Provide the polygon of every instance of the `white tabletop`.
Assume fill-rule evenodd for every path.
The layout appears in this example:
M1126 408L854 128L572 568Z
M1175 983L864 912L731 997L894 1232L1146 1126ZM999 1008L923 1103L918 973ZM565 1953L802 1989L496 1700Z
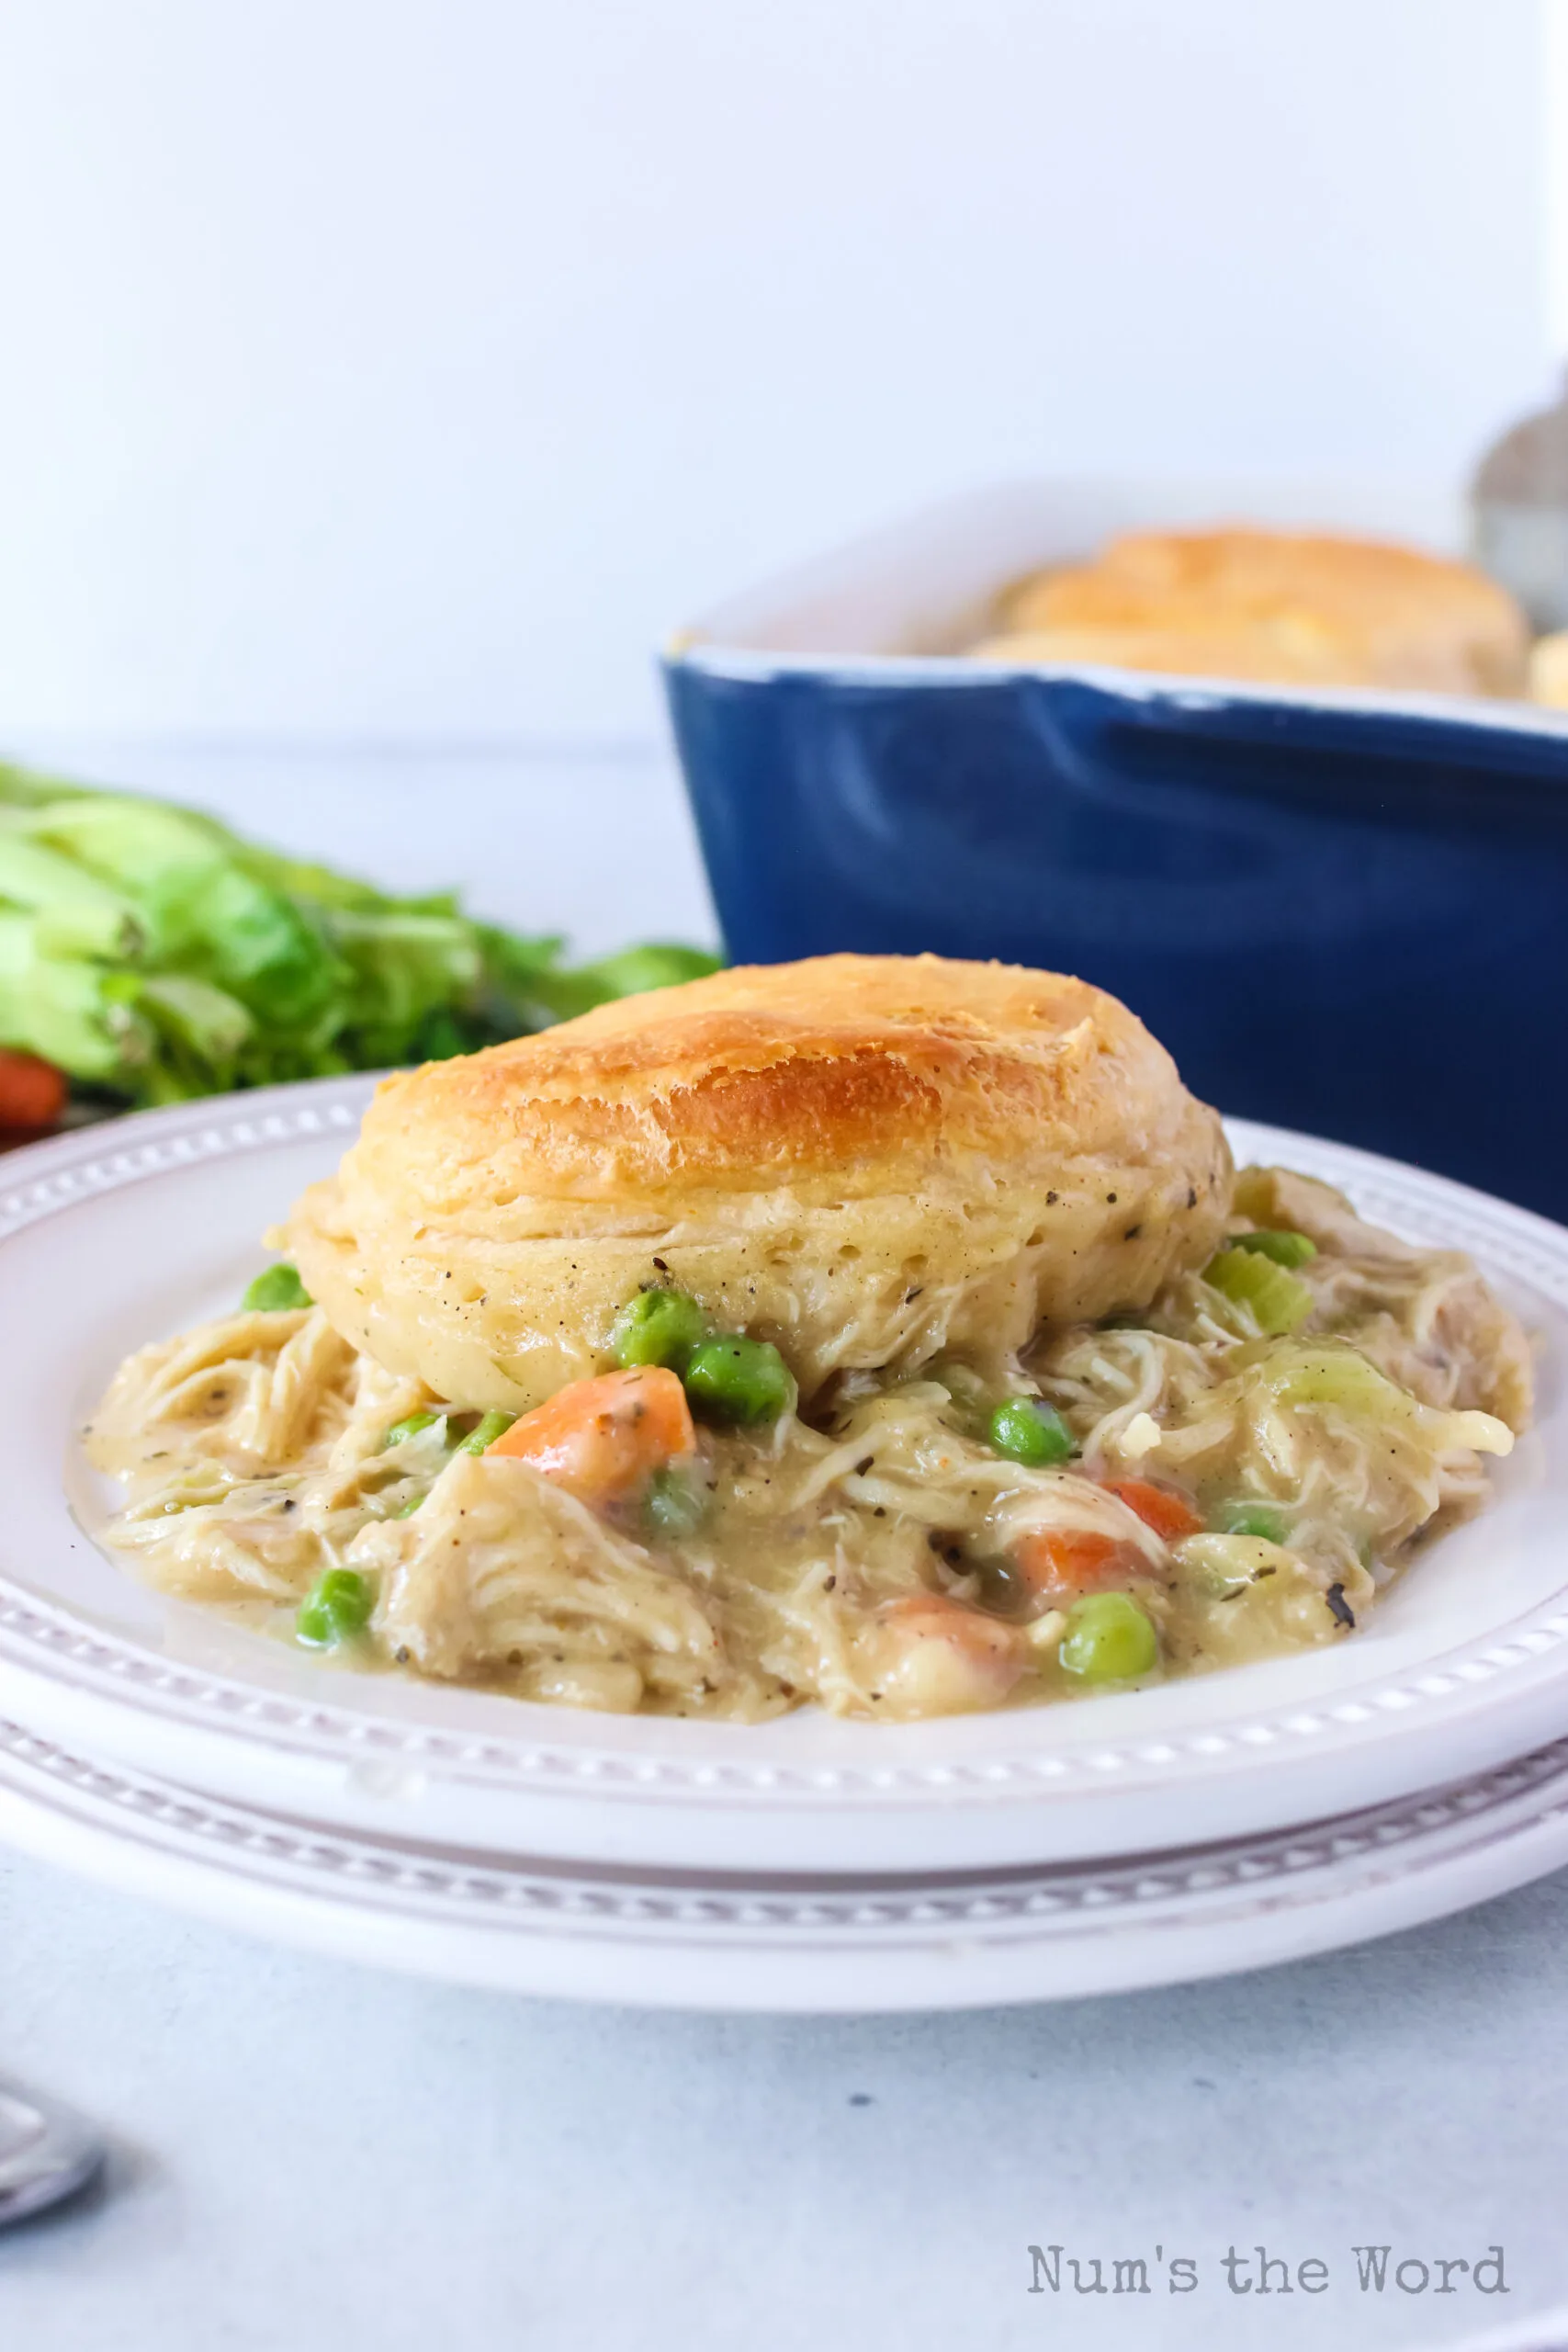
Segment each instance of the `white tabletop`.
M106 2190L52 2219L0 2235L0 2346L28 2352L724 2352L895 2346L991 2352L1047 2344L1221 2352L1452 2345L1568 2298L1561 2205L1568 2109L1568 1873L1449 1922L1337 1956L1195 1987L1055 2007L882 2021L724 2019L579 2008L443 1988L257 1944L0 1855L0 2070L69 2099L102 2122L114 2148ZM457 879L486 910L602 948L638 933L712 936L699 871L669 768L659 757L203 755L118 749L97 772L209 801L269 835L413 887ZM1506 2295L1477 2295L1459 2271L1451 2295L1360 2291L1352 2247L1375 2244L1430 2264L1505 2249ZM1154 2293L1031 2294L1032 2244L1089 2262L1145 2259ZM1224 2255L1325 2264L1325 2291L1244 2295L1226 2285ZM1195 2291L1165 2292L1176 2257L1197 2262Z

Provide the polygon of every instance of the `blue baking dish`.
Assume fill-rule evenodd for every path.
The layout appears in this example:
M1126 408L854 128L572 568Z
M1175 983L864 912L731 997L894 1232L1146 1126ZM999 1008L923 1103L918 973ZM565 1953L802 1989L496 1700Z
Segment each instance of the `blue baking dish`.
M1082 974L1123 997L1169 1046L1192 1089L1229 1111L1356 1143L1442 1171L1568 1221L1568 719L1500 702L1251 688L1103 670L982 666L942 650L972 638L997 587L1034 565L1088 552L1125 524L1280 514L1261 499L1037 486L970 502L737 606L677 639L663 665L674 729L728 955L762 963L840 949L1004 958ZM1409 530L1409 519L1362 512L1363 527ZM1294 520L1345 522L1320 499Z

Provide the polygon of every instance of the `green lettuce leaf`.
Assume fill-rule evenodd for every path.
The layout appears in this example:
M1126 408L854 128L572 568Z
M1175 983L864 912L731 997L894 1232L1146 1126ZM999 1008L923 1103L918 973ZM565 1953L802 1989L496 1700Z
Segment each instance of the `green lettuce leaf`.
M143 797L102 792L0 763L0 1041L44 1055L85 1086L137 1104L174 1102L232 1088L447 1057L549 1024L618 996L674 983L717 968L717 958L690 946L647 944L571 968L559 936L525 937L468 918L451 891L395 898L359 879L246 841L207 814Z

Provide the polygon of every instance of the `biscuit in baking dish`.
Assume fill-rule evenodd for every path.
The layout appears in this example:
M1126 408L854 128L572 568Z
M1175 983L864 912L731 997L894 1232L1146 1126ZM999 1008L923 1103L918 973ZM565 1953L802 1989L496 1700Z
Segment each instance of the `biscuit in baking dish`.
M553 1030L384 1081L336 1177L304 1194L287 1229L286 1246L337 1329L383 1364L467 1405L518 1409L604 1363L613 1317L640 1283L668 1280L694 1294L718 1325L777 1341L807 1397L837 1369L916 1366L952 1346L991 1359L1021 1347L1040 1323L1145 1306L1172 1272L1203 1261L1222 1230L1232 1165L1216 1115L1188 1094L1168 1055L1118 1000L1079 980L1002 965L844 955L787 966L737 969L607 1005Z
M999 632L973 650L982 657L1036 662L1096 662L1136 669L1280 683L1362 685L1473 694L1518 694L1525 688L1529 629L1520 607L1500 586L1472 567L1410 548L1351 537L1282 534L1238 527L1199 532L1130 535L1111 541L1093 562L1034 575L1010 589L998 608Z

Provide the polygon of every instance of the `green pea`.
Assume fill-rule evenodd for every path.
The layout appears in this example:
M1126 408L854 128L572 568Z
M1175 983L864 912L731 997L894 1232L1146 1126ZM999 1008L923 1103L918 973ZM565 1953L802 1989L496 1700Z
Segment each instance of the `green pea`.
M655 1537L669 1542L681 1541L694 1533L705 1517L710 1498L706 1489L680 1470L670 1466L657 1473L650 1483L644 1506L649 1530Z
M740 1425L753 1425L772 1421L794 1407L796 1386L781 1353L773 1344L739 1336L705 1340L693 1350L683 1376L692 1406L707 1419Z
M1288 1542L1289 1521L1286 1513L1276 1506L1262 1502L1242 1499L1224 1507L1215 1522L1216 1532L1261 1539L1281 1546Z
M433 1411L422 1409L407 1415L388 1428L383 1434L381 1441L381 1450L389 1450L418 1435L423 1430L433 1426L443 1417Z
M612 1330L611 1343L617 1363L624 1368L660 1364L682 1373L694 1349L706 1338L710 1326L698 1302L687 1293L668 1287L642 1290L620 1310Z
M242 1301L242 1310L248 1312L268 1312L299 1310L311 1306L314 1302L305 1289L296 1268L287 1261L277 1261L256 1276L245 1290Z
M1292 1230L1262 1229L1229 1237L1227 1246L1249 1250L1261 1255L1288 1269L1294 1269L1317 1256L1316 1245L1306 1235Z
M1158 1658L1158 1643L1155 1626L1144 1610L1125 1592L1109 1591L1085 1596L1067 1613L1066 1628L1057 1652L1063 1669L1090 1683L1133 1680L1149 1672Z
M1045 1401L1025 1396L1011 1396L995 1408L987 1425L987 1441L996 1452L1025 1466L1037 1467L1057 1464L1069 1459L1077 1450L1071 1433L1059 1413Z
M458 1442L455 1449L457 1453L481 1454L513 1425L517 1417L512 1413L491 1409L483 1414L471 1430Z
M323 1574L299 1610L295 1625L300 1641L318 1647L334 1646L361 1634L369 1621L374 1597L368 1578L347 1569L330 1569Z

